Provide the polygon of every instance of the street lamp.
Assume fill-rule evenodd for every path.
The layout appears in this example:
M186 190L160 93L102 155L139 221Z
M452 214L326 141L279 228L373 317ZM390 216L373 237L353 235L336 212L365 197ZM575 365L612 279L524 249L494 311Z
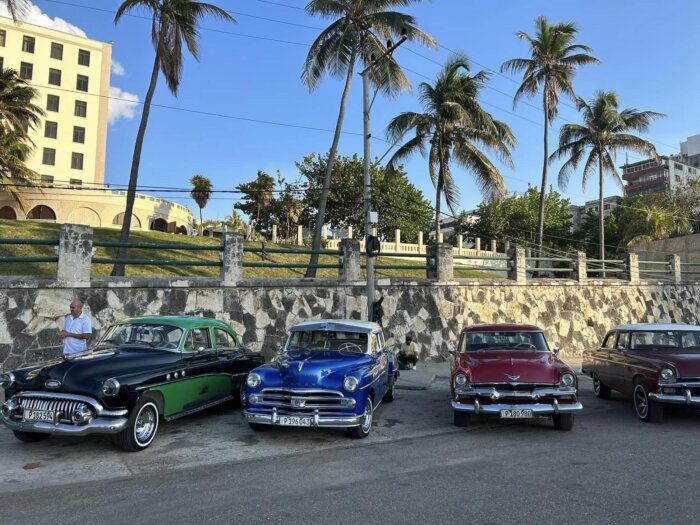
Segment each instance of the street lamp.
M387 41L387 47L380 57L371 56L369 65L360 73L363 81L363 116L364 126L363 130L364 142L363 176L365 229L365 246L368 247L372 238L372 225L378 221L377 214L371 210L371 186L370 163L370 141L371 137L370 124L370 112L371 108L369 90L369 71L387 57L407 39L407 34L404 28L400 39L393 45L391 41ZM367 321L372 321L375 290L374 275L374 256L370 250L366 249L367 304Z

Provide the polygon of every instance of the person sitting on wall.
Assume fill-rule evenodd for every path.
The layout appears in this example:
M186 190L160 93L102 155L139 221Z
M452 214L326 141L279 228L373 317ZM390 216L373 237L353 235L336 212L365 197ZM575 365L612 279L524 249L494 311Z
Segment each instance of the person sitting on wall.
M407 334L405 338L405 342L401 345L397 358L399 363L399 370L407 370L416 369L418 357L417 356L417 347L411 335Z

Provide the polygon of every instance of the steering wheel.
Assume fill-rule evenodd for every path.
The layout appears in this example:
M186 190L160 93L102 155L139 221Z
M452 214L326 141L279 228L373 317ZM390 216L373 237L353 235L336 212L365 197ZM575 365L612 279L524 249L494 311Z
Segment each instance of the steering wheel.
M520 343L515 345L513 348L516 349L520 349L520 348L524 349L528 349L537 350L537 348L534 344L530 343Z
M349 351L358 352L362 353L364 351L362 347L359 345L355 343L350 342L346 342L339 345L338 350L339 351Z

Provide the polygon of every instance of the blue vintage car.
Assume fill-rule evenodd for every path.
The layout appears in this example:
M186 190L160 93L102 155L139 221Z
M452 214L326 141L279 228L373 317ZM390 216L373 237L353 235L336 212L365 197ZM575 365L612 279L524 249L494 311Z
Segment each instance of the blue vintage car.
M247 378L245 414L251 428L256 431L268 430L272 425L285 426L346 428L352 438L364 438L371 433L374 409L383 401L394 401L395 383L399 374L394 354L386 348L382 327L376 323L350 320L321 320L301 323L291 328L284 348L271 363L254 369Z

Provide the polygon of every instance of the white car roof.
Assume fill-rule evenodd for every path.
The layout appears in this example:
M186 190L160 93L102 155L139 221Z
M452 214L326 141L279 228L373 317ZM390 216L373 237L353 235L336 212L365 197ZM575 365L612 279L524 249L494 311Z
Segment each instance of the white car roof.
M613 330L624 331L700 331L700 326L696 325L669 323L643 323L641 324L622 325L614 328Z
M379 323L365 321L341 319L323 319L325 320L306 321L293 326L289 328L289 332L304 331L342 331L354 333L370 333L382 331Z

